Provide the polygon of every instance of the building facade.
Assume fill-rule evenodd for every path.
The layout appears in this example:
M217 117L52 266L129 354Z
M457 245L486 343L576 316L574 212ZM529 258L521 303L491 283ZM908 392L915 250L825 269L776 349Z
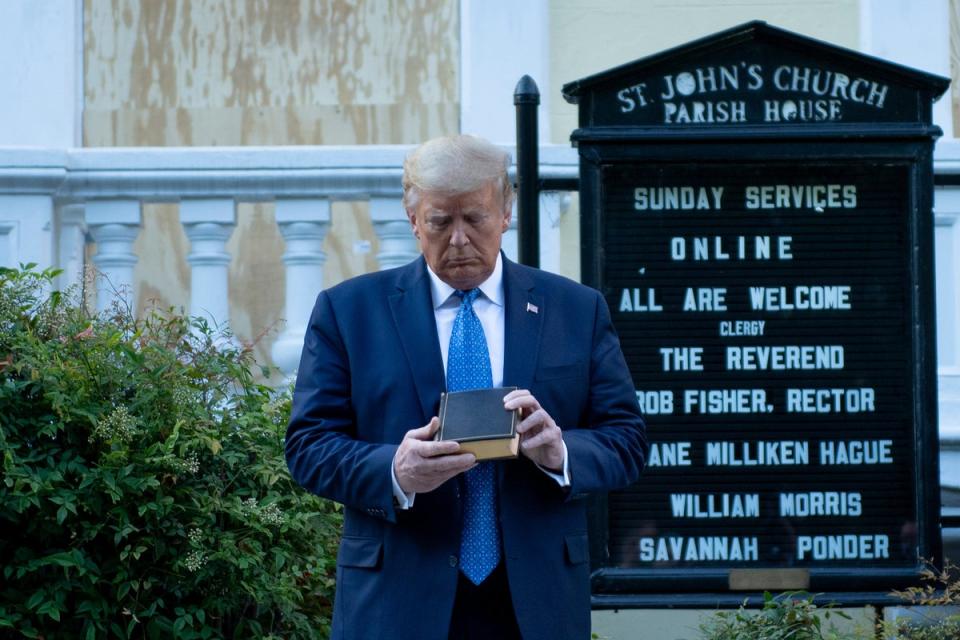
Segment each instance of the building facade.
M349 277L411 260L418 252L400 205L400 163L409 146L442 133L476 133L508 147L515 143L513 87L527 73L540 85L541 173L575 179L579 162L569 140L578 112L559 95L565 83L755 18L845 47L955 79L950 91L933 109L944 136L937 145L935 222L941 475L946 505L960 504L960 412L960 143L953 133L960 130L960 2L956 0L759 0L755 1L495 0L17 0L0 4L0 54L9 62L0 71L7 98L0 102L0 266L31 262L64 268L61 285L79 284L88 265L105 274L89 302L102 308L118 294L139 310L152 306L180 308L230 326L238 341L252 344L259 359L292 374L309 309L317 292ZM541 265L569 277L579 278L579 224L576 192L552 192L541 195ZM598 614L598 627L617 637L615 614ZM515 254L515 235L505 245Z

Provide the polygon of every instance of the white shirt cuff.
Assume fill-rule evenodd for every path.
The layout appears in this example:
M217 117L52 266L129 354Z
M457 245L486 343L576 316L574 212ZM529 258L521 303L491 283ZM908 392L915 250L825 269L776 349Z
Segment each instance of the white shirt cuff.
M562 441L563 451L563 457L562 474L554 472L542 466L537 465L541 470L545 474L556 481L560 487L565 488L571 486L568 461L568 452L565 442Z
M405 510L412 508L416 494L415 492L407 493L403 491L397 481L393 464L391 464L391 477L394 497L396 506L398 509Z

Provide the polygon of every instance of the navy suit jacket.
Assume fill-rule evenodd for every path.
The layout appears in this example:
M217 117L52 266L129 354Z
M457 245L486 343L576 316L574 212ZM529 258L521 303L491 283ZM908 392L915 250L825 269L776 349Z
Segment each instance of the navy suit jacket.
M391 466L398 445L407 431L425 425L436 414L445 379L425 262L422 257L403 267L357 277L319 294L306 333L286 442L286 456L292 475L305 489L344 504L344 531L338 556L333 638L446 639L457 584L462 505L458 477L430 492L417 495L411 510L396 509L393 501ZM584 494L623 487L637 481L649 450L633 384L602 296L597 291L558 276L504 260L505 324L504 385L529 389L563 430L572 484L565 490L524 457L496 463L504 561L519 627L525 639L588 638L590 629L589 558Z

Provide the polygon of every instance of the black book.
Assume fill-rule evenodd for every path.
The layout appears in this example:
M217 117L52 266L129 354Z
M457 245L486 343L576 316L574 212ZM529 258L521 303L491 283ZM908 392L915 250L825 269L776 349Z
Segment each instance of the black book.
M502 387L443 393L440 399L438 440L453 440L460 443L461 451L473 453L478 460L516 458L518 454L519 438L516 428L519 421L519 410L507 411L503 405L503 397L517 387Z

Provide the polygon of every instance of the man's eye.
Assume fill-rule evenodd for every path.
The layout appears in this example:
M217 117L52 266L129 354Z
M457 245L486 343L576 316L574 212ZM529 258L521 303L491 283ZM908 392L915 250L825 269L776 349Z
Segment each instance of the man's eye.
M439 218L433 219L428 220L428 224L433 228L440 229L445 228L450 223L449 219L445 218Z

